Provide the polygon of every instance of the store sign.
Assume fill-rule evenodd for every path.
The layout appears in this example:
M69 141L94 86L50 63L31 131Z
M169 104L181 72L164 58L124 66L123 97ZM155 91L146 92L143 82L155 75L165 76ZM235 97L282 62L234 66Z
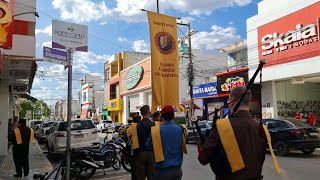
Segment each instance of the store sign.
M139 84L143 77L144 70L143 70L142 66L138 65L136 67L135 65L132 69L131 68L128 72L125 78L124 83L124 87L128 90L130 90L134 88Z
M216 96L218 94L217 87L217 83L215 82L210 82L212 83L198 85L193 87L193 98L198 98L212 96Z
M68 65L67 60L67 52L65 51L60 50L47 47L44 46L43 49L43 57L44 61L53 63L58 64L64 65Z
M114 100L109 100L108 105L108 111L117 111L122 110L122 106L123 102L122 99L112 99Z
M302 77L296 77L298 78L293 78L292 80L292 84L304 84L305 83L305 79Z
M284 63L308 58L320 55L320 32L319 34L320 26L320 10L320 2L314 4L303 9L281 18L270 23L262 26L258 28L258 37L259 41L258 45L259 49L259 59L265 58L267 62L266 66Z
M12 84L11 86L11 90L12 94L16 95L21 94L27 94L27 86L28 88L27 84Z
M14 25L14 21L15 5L15 0L0 0L0 9L1 13L0 22L0 47L7 49L11 49L12 47L12 42Z
M246 71L231 73L230 72L225 74L217 75L217 86L218 94L229 94L232 89L241 86L246 86L248 82L248 72L246 69Z
M53 20L52 23L52 47L55 48L62 49L66 49L71 48L77 51L81 51L86 52L88 51L88 26L65 22L57 20Z

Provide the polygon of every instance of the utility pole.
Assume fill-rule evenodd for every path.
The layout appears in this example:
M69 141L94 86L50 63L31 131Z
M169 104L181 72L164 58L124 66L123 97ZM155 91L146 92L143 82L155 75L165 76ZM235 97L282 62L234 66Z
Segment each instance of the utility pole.
M159 13L159 0L157 0L157 13Z
M189 59L188 70L188 77L189 93L189 97L188 110L189 108L188 115L188 122L190 126L192 124L191 119L193 117L194 113L194 101L192 97L193 93L194 77L193 67L192 54L191 37L194 34L198 32L196 31L191 31L191 25L189 22L188 24L182 23L177 23L178 25L187 26L188 26L188 35L187 35L184 37L181 38L184 39L188 38L188 55Z
M70 169L71 161L70 159L71 151L70 147L71 143L71 125L72 107L71 103L72 99L72 59L73 49L69 48L68 51L68 94L67 107L68 105L67 112L67 123L68 127L67 131L67 135L66 154L66 179L70 180Z

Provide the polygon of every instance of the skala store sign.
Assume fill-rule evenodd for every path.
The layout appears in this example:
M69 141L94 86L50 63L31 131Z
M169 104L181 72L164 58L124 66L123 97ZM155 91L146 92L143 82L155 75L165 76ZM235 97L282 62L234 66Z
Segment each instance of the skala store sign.
M143 77L144 70L143 70L142 66L138 65L136 66L135 66L129 70L128 74L126 75L124 83L124 87L128 90L130 90L134 88L139 84Z
M319 25L318 27L314 24L310 24L304 27L303 26L302 24L296 24L296 29L288 31L288 32L280 34L277 32L272 33L274 34L268 34L262 37L261 41L263 45L262 44L262 49L266 51L262 52L262 56L267 56L267 55L279 52L288 50L289 49L298 47L310 44L319 41L319 36L317 31L319 31Z
M267 63L266 66L268 66L306 59L317 56L320 56L320 32L319 34L320 26L320 2L317 3L283 17L280 17L276 20L262 26L258 27L258 43L259 59L266 59Z

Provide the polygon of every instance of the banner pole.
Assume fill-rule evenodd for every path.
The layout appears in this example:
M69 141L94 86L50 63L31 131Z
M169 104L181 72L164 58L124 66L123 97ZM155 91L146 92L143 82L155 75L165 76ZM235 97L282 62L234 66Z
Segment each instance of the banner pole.
M70 147L71 143L71 115L72 111L71 109L72 91L72 63L73 49L69 48L68 51L68 95L67 108L67 122L68 126L67 131L67 135L66 154L66 179L70 179L70 169L71 161L70 159L71 151Z

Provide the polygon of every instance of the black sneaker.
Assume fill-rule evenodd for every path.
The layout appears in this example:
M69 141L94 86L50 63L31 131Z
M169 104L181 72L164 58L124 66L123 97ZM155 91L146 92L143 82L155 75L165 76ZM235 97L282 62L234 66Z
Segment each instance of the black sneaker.
M25 173L24 176L25 177L27 177L29 175Z
M12 176L17 177L22 177L22 174L18 174L16 173Z

